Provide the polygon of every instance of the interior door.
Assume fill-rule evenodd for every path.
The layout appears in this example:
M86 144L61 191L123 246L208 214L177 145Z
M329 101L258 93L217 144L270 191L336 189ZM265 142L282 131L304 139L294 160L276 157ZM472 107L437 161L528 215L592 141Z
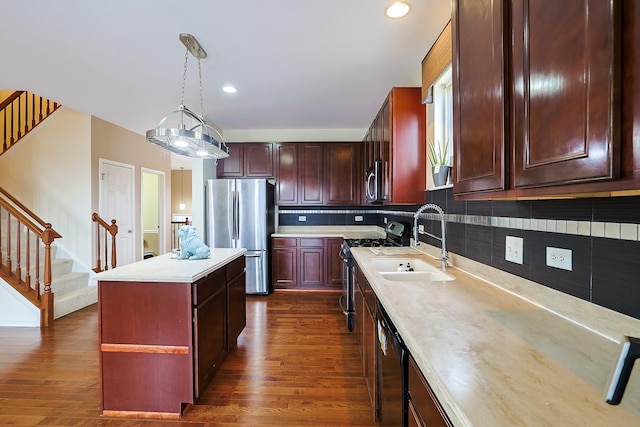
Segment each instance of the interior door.
M135 244L134 237L134 186L134 169L132 165L113 162L101 159L100 164L100 190L99 215L106 221L116 220L118 227L118 233L116 237L117 265L121 266L131 263L135 260L134 250ZM111 247L111 241L109 236L107 247Z

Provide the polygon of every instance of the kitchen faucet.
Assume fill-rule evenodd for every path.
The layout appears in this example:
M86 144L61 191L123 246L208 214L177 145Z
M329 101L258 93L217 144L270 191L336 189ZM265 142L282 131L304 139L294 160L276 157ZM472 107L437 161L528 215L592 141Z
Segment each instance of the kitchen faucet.
M446 224L445 215L443 209L437 205L429 203L420 207L414 215L414 224L413 228L414 238L414 246L419 246L420 245L418 229L418 219L421 213L428 209L435 210L439 214L441 225L441 237L438 237L429 233L424 233L433 238L441 241L442 254L440 259L441 263L441 267L443 270L447 268L448 253L446 247Z

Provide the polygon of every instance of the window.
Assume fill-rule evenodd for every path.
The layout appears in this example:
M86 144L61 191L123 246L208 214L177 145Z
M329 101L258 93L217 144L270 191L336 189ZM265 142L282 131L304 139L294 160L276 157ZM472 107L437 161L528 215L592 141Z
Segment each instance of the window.
M434 127L434 139L435 149L438 155L442 155L446 151L447 165L452 165L453 151L453 104L452 81L452 73L450 64L440 77L433 84Z

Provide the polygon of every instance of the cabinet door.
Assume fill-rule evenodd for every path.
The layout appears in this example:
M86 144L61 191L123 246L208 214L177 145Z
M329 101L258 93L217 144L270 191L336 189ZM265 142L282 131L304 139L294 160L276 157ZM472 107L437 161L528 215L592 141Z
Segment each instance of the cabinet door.
M245 170L244 169L244 144L238 143L228 144L229 152L229 157L219 160L216 167L217 178L233 178L244 177Z
M194 355L196 359L196 371L195 386L196 398L201 395L227 354L227 344L226 325L227 315L226 304L227 304L224 286L206 301L194 309L194 328L195 344Z
M453 74L454 130L454 193L459 194L481 191L506 189L506 166L508 162L506 116L507 112L505 58L506 11L504 0L455 0L453 4L452 17Z
M298 178L299 192L298 203L304 205L304 204L319 205L323 205L323 179L322 144L301 144L298 151L299 161L299 174Z
M380 147L380 158L383 162L383 182L382 195L384 200L390 200L390 184L392 178L390 174L391 168L391 114L389 98L388 96L379 112L380 120L380 130L381 134Z
M337 288L341 288L343 283L343 276L344 264L340 256L343 240L342 238L327 238L325 241L325 249L327 260L326 270L327 272L327 284L330 286L334 286Z
M298 205L298 144L292 143L281 143L276 145L275 149L276 169L276 179L275 190L276 204L281 205Z
M377 404L376 360L377 344L377 330L374 312L365 304L363 324L363 347L365 370L365 378L369 393L374 415L374 419L377 420L377 415L378 411Z
M298 286L297 271L297 261L298 257L297 246L297 238L272 238L272 283L275 288L290 288Z
M249 144L245 144L244 151L245 172L244 176L254 178L270 178L274 177L273 143L251 143Z
M420 372L413 358L409 355L408 378L408 387L410 403L409 404L409 419L414 418L414 425L441 427L450 427L452 424L427 382Z
M512 6L513 73L514 179L514 187L530 187L617 178L619 170L619 117L620 101L618 88L620 71L620 1L585 0L545 1L514 0Z
M245 258L241 257L226 266L227 280L227 302L228 322L227 333L228 349L230 350L236 347L237 343L237 338L246 326L246 276L244 271L245 267Z
M325 277L324 273L326 266L324 246L324 238L300 238L298 251L299 261L299 280L300 286L304 287L315 288L324 287L325 283Z
M363 180L359 172L362 170L360 156L360 149L361 145L358 143L329 143L324 146L324 178L323 182L324 200L324 204L331 205L348 205L352 206L360 203L360 187Z

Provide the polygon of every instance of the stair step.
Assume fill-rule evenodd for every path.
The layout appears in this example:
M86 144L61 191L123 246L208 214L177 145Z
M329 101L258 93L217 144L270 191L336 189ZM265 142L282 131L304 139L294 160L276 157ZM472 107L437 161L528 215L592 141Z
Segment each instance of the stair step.
M89 275L88 273L72 272L67 274L56 277L52 279L51 288L55 295L54 304L56 299L60 296L71 293L80 289L87 287ZM44 291L44 285L42 282L40 288L42 294Z
M61 296L56 293L54 300L54 318L56 319L93 304L97 303L98 298L97 293L97 286L85 286L85 287L81 289L62 295Z

